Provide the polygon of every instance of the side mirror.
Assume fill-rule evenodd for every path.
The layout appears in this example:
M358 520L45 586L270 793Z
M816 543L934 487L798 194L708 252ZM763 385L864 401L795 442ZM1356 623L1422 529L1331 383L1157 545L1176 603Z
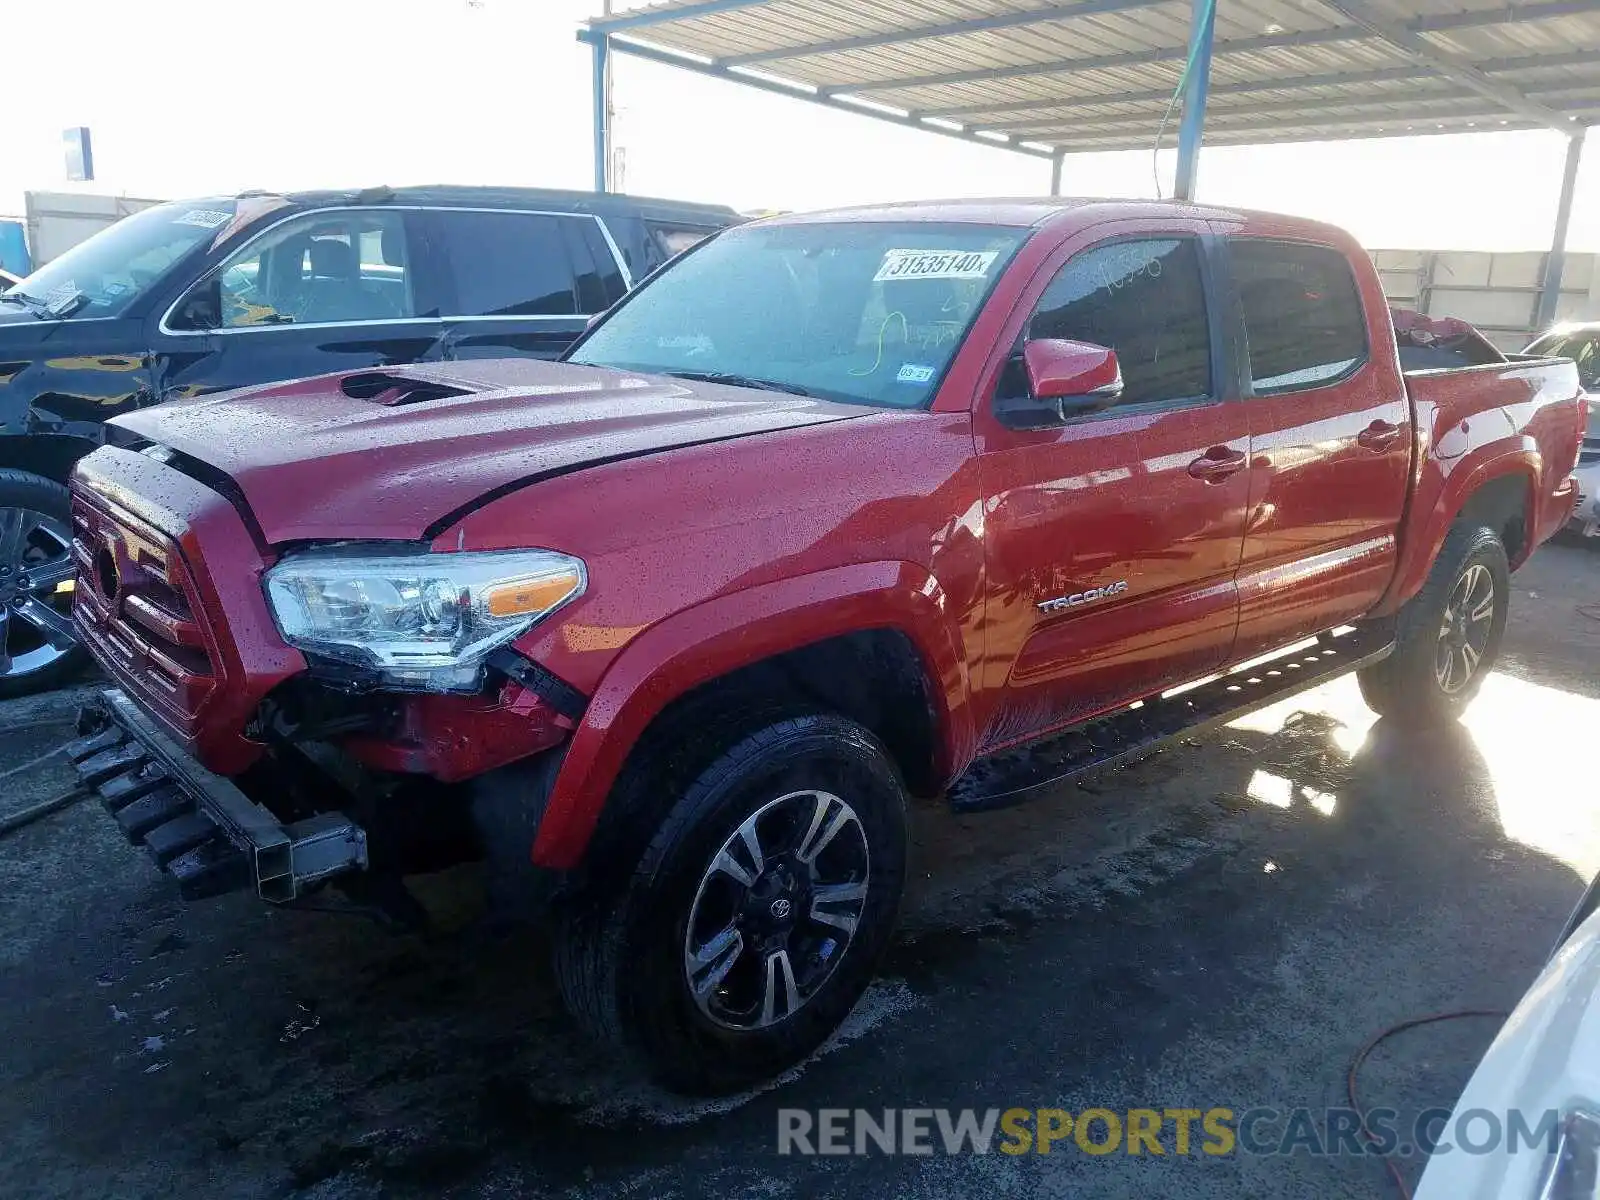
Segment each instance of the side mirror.
M1024 344L1023 355L1030 393L1035 400L1060 401L1064 415L1107 407L1120 397L1124 386L1115 350L1093 344L1063 339L1031 339Z
M217 328L222 324L220 279L214 277L201 283L186 296L173 315L173 328L189 331L201 331Z
M1026 340L1019 358L1027 386L1027 396L1007 396L997 406L996 415L1008 426L1019 429L1039 429L1057 426L1073 417L1103 409L1115 403L1124 390L1116 352L1100 345L1063 339L1040 339Z

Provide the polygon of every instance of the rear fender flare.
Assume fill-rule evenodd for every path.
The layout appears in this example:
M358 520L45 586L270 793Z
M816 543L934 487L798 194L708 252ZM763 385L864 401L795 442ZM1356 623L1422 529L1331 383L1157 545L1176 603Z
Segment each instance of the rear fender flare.
M1525 510L1529 524L1521 557L1532 552L1539 513L1537 500L1544 463L1535 439L1520 435L1479 446L1454 463L1434 489L1426 489L1426 479L1413 500L1410 521L1415 530L1405 535L1394 581L1373 615L1383 615L1395 611L1421 589L1452 525L1481 487L1507 477L1520 479L1525 489ZM1424 492L1434 490L1431 503Z
M748 588L703 602L659 622L630 642L602 677L567 748L565 760L555 780L531 852L535 865L566 870L579 865L606 799L628 755L651 721L674 699L731 671L830 637L877 628L895 628L910 638L924 663L937 725L938 769L946 778L973 754L976 734L968 702L967 664L937 581L922 567L899 561L879 561L839 567Z

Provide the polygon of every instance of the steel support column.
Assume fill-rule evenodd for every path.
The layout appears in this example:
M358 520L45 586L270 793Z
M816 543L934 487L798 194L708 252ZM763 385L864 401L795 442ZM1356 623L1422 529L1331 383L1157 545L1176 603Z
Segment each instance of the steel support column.
M1180 127L1175 191L1178 200L1194 200L1199 153L1202 141L1213 51L1216 8L1216 0L1191 0L1192 14L1182 118Z
M1063 162L1063 153L1057 152L1052 156L1051 161L1050 195L1054 197L1061 195L1061 189Z
M593 67L592 95L593 109L593 122L594 190L598 193L608 192L610 152L610 124L608 79L610 47L610 38L602 33L592 37Z
M1534 321L1534 333L1541 332L1554 320L1564 268L1565 246L1581 156L1585 138L1585 130L1580 129L1569 137L1561 191L1558 203L1554 234Z

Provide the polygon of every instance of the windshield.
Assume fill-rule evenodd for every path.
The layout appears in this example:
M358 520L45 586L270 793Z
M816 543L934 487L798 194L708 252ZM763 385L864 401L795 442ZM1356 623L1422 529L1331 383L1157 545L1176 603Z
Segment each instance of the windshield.
M163 274L200 244L210 241L233 220L235 205L230 199L157 205L140 211L95 234L26 277L14 290L45 304L70 301L74 296L82 296L74 315L85 317L110 317L118 315Z
M1029 231L968 224L842 222L748 227L731 231L680 259L615 312L570 354L570 361L644 372L718 378L882 407L913 408L927 404L993 284Z

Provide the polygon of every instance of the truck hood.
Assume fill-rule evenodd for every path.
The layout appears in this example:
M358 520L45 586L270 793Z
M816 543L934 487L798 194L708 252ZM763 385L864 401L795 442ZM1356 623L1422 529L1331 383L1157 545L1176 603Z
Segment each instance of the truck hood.
M318 539L431 539L487 499L583 467L695 444L869 415L874 409L773 392L535 360L488 360L343 373L163 404L118 418L112 423L182 455L176 465L215 485L215 473L231 479L268 544Z

